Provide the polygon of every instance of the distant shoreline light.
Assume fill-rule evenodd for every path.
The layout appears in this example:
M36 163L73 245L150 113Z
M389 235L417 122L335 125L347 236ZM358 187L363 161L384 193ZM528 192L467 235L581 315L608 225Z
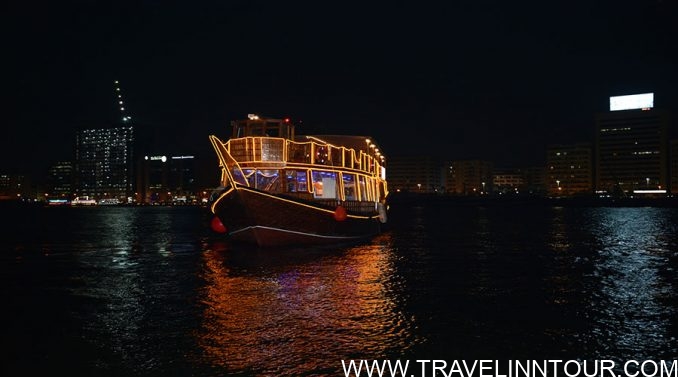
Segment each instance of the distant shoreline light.
M615 111L635 109L639 109L648 110L654 107L654 93L644 93L640 94L619 96L610 96L610 111Z

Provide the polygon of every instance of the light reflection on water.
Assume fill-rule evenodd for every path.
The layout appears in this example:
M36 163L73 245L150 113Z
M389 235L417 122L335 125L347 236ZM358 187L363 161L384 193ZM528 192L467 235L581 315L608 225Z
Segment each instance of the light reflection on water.
M609 359L621 361L625 359L672 358L678 353L676 325L678 289L675 271L678 246L673 235L678 234L678 217L674 209L658 208L599 208L579 209L555 208L548 244L554 254L553 270L547 275L547 284L552 290L549 300L561 311L562 327L553 331L553 340L566 339L569 348L566 353L569 357L581 359Z
M596 356L614 358L619 354L635 354L637 358L648 358L658 355L675 356L676 334L669 320L677 316L675 305L665 305L676 300L675 272L669 263L671 258L675 261L677 246L675 238L671 239L666 234L678 235L676 223L667 221L666 209L656 208L612 208L594 213L596 220L592 232L597 235L600 245L594 260L591 275L597 289L592 292L585 318L591 322L591 337L598 339L606 339L606 342L597 342Z
M6 315L13 323L2 340L3 349L11 349L0 361L16 374L67 372L102 375L337 375L346 358L455 359L465 358L598 359L674 358L678 351L678 238L678 214L675 209L643 208L460 207L440 205L395 209L389 217L392 229L371 241L355 246L274 250L237 247L207 234L199 209L146 208L46 209L20 214L0 238L0 280Z
M341 250L324 250L330 255L324 256L305 250L258 250L246 258L248 263L252 263L252 258L259 260L245 268L229 260L229 250L216 247L203 253L206 285L201 295L205 307L202 328L197 334L199 344L204 350L206 360L230 371L246 370L259 375L297 375L312 373L338 373L341 359L358 358L381 358L399 354L416 343L412 329L416 327L413 318L403 313L398 307L397 296L390 291L390 284L398 284L392 261L394 256L390 235L385 235L368 244ZM269 264L271 258L279 261L292 260L296 263Z

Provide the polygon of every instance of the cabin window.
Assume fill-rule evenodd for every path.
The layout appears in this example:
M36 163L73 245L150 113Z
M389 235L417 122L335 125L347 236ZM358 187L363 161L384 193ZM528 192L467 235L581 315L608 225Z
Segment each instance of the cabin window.
M367 186L366 177L364 176L359 176L358 179L360 196L361 200L368 201L366 200L371 200Z
M330 148L330 157L331 165L336 166L343 166L343 155L342 148L338 148L334 147L336 148Z
M305 170L285 170L285 176L286 192L308 192L307 179L307 174Z
M337 199L338 187L337 172L321 171L314 170L312 172L313 188L314 198L333 199Z
M266 191L273 192L280 192L281 190L280 182L279 177L279 171L276 169L263 169L261 170L257 170L256 179L256 184L255 188Z
M288 142L288 152L289 156L288 158L290 162L305 163L311 163L311 144L307 143L299 144L301 143Z
M356 182L356 178L355 174L351 174L343 173L342 177L344 189L345 200L357 200Z
M255 170L253 169L242 169L242 171L245 176L244 178L247 180L249 186L255 188L256 188L256 177ZM237 169L234 169L234 174L235 174Z
M250 136L264 136L265 134L265 128L261 125L258 124L256 125L251 126L250 132Z
M266 124L265 135L271 137L279 137L280 133L280 131L279 133L280 128L279 124L276 122L267 122Z
M284 140L280 139L261 139L261 161L282 161L283 159Z

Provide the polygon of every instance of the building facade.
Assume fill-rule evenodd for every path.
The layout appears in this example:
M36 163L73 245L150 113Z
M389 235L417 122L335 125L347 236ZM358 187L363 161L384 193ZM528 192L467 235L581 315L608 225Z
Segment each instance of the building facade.
M80 196L88 196L95 199L114 198L127 203L134 195L134 133L132 125L110 128L79 130L76 135L76 144L74 173L75 195Z
M588 143L579 143L570 145L552 145L547 147L547 178L546 185L548 196L568 196L593 194L593 181L592 146Z
M70 199L74 191L73 182L74 177L73 170L73 163L70 161L59 161L50 167L48 171L46 192L50 198L57 198Z
M647 101L622 107L615 105L614 99L640 96L641 95L610 97L610 111L596 115L596 170L595 187L597 192L624 196L631 195L635 192L666 191L669 184L668 131L669 125L669 112L653 108L653 96Z
M37 195L33 190L30 178L26 175L22 174L0 174L0 200L20 200L35 199Z
M390 156L386 170L388 182L389 191L394 192L427 193L440 193L444 192L444 185L442 177L442 165L439 159L431 156Z
M493 192L500 194L511 194L519 192L525 187L523 175L519 169L499 169L495 168L493 174Z
M174 156L162 155L145 155L138 170L137 183L136 202L150 204L179 204L194 203L199 201L208 193L203 193L204 188L198 187L196 159L194 155L178 155Z
M483 195L493 191L493 165L490 161L472 160L465 160L461 161L451 161L447 166L447 192L456 195Z

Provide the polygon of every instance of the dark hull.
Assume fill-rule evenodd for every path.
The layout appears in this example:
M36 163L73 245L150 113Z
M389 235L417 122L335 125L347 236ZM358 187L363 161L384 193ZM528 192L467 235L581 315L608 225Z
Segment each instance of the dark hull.
M380 233L380 223L377 213L363 214L348 212L346 217L334 216L338 204L316 203L293 198L272 195L248 188L240 187L237 189L228 191L220 196L213 205L213 212L226 227L228 235L232 240L256 244L260 246L300 245L324 244L350 242L368 238Z

